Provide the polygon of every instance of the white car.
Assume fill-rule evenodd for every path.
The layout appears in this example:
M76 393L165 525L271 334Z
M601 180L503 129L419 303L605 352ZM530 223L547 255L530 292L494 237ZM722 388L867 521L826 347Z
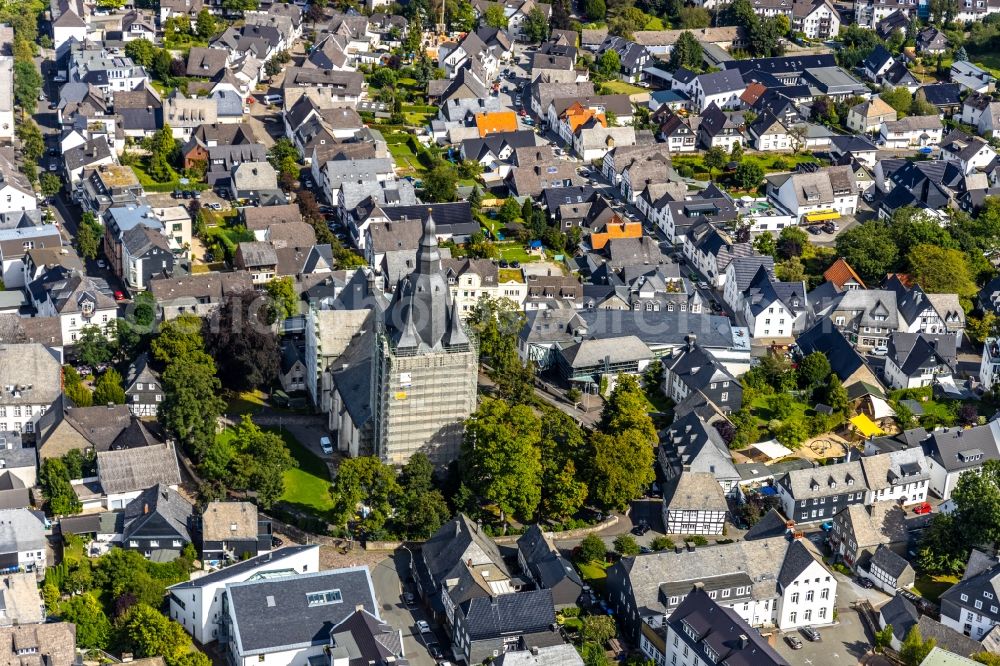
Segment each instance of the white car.
M329 437L324 436L320 438L320 446L323 453L329 455L333 453L333 448Z
M424 620L418 620L416 625L421 634L430 633L431 629L428 623Z

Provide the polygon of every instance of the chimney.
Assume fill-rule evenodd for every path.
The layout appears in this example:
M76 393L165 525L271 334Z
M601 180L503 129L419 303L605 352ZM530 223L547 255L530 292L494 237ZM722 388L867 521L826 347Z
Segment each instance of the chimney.
M691 332L687 337L686 335L687 349L689 351L693 351L696 344L697 336Z
M536 645L531 647L531 652L532 656L536 656L536 658L539 654L539 649Z
M359 612L363 611L364 609L364 605L362 604L357 604L356 607L356 611Z
M149 508L148 503L145 503L143 507L143 513L144 515L149 513Z
M745 634L740 634L738 638L738 645L739 649L746 649L749 645L749 637Z

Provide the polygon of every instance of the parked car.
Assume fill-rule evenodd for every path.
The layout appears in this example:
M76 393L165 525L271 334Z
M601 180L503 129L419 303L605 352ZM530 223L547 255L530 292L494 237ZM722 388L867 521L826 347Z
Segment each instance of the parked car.
M797 637L793 635L789 635L785 637L786 641L793 650L798 650L802 648L803 644L801 640Z
M833 529L833 525L832 521L827 521L823 523L822 523L820 527L824 532L828 532L832 530Z
M811 234L814 235L819 235L822 233L822 229L818 226L812 225L807 227L807 231Z
M283 540L276 536L272 536L271 541L272 548L279 548L284 544Z
M333 449L331 441L329 437L325 436L320 438L320 447L323 453L329 455L333 453Z
M443 657L443 653L440 647L437 643L432 643L427 646L428 651L432 658L439 659Z
M125 300L125 296L123 292L117 289L114 293L114 297L116 301L120 302Z
M923 502L914 508L914 513L918 515L922 515L931 513L932 509L931 505L927 502Z
M403 595L403 599L404 603L408 606L412 606L415 602L415 598L413 594L409 592L405 592Z
M635 525L631 531L633 535L639 536L643 536L651 529L649 525L646 521L641 521Z
M431 629L427 621L423 620L419 620L415 623L418 629L421 634L426 633L430 633Z
M801 629L802 633L812 642L817 642L821 641L821 636L819 632L814 628L810 626L806 626Z
M860 586L866 589L870 589L874 587L874 583L871 579L867 578L859 577L856 582Z

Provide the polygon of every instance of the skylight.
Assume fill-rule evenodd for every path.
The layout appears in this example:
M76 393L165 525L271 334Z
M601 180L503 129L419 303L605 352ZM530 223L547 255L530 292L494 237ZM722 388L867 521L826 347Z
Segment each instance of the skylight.
M333 604L342 602L342 595L339 589L316 592L306 594L308 607L312 607Z

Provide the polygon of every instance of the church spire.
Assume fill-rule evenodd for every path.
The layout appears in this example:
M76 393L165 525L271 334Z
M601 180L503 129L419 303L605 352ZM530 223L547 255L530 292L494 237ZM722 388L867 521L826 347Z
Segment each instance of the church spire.
M457 299L453 298L450 312L449 323L449 327L445 335L444 344L448 347L454 347L462 345L468 345L470 341L466 334L459 316Z
M441 268L440 257L436 235L436 229L432 214L432 209L428 207L427 216L423 223L423 232L418 250L418 272L427 275L434 273L440 272Z

